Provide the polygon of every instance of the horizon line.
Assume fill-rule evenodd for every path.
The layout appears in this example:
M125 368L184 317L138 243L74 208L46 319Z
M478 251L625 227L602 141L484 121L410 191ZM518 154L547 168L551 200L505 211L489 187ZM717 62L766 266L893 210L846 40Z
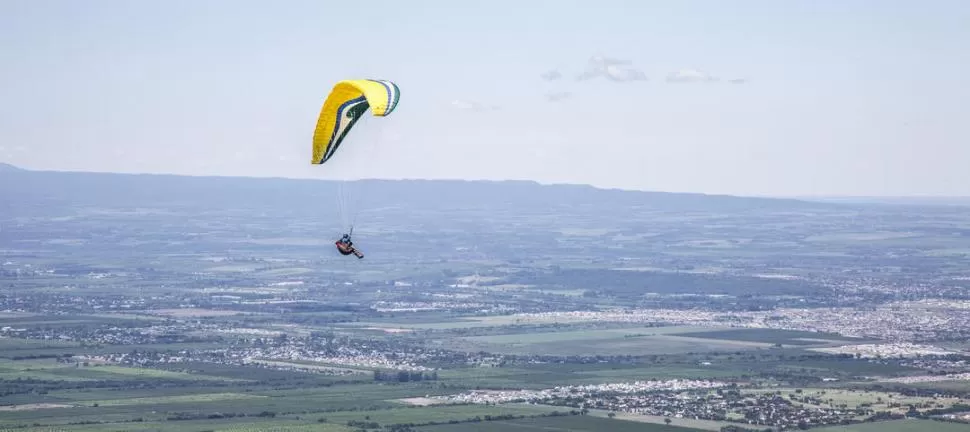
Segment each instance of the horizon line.
M516 178L493 179L481 178L420 178L416 177L337 179L298 177L290 177L275 175L235 175L213 174L190 174L166 172L123 172L115 171L43 169L27 168L0 160L0 165L5 165L20 171L44 173L112 174L121 175L171 176L178 177L258 179L270 179L304 181L340 182L387 181L466 182L493 183L530 183L541 186L562 186L585 187L605 191L699 195L714 197L728 197L809 201L902 200L951 200L966 201L970 205L970 195L943 195L925 194L903 195L870 195L810 194L752 194L718 193L687 191L670 191L600 186L588 183L546 182L532 179Z

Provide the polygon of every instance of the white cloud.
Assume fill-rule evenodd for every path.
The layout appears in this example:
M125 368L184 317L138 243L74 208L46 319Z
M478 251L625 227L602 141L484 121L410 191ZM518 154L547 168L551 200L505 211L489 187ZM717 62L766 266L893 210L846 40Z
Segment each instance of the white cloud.
M631 66L632 62L624 60L599 56L593 56L589 60L586 70L576 78L581 81L601 77L616 82L645 81L647 80L646 74L642 71Z
M551 92L544 95L547 101L552 102L556 102L572 97L572 93L568 92Z
M551 81L558 80L562 77L562 73L555 69L542 73L540 76L543 80L547 81Z
M605 65L630 65L633 63L628 60L619 59L595 55L589 59L590 64Z
M665 81L672 83L686 83L709 82L714 82L719 79L705 72L695 69L682 69L668 75Z
M729 83L734 84L743 84L747 82L747 79L743 78L734 78L736 79L732 79L728 80Z

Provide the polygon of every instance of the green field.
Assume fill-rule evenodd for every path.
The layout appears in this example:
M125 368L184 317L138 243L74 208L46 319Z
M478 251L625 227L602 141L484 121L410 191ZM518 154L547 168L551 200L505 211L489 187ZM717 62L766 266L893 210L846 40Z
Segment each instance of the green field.
M559 407L554 407L533 405L516 404L495 406L477 405L435 406L399 408L368 412L345 412L320 414L332 423L345 423L352 420L365 421L372 421L386 425L413 423L418 424L433 421L441 423L452 420L461 421L480 416L532 416L550 413L554 411L569 411Z
M970 381L966 380L952 380L948 381L937 381L917 383L903 384L908 387L940 390L944 390L970 393Z
M734 329L683 333L682 336L697 338L704 338L721 340L744 341L775 344L792 345L816 345L830 343L835 344L845 342L861 343L865 340L854 338L849 338L834 334L799 331L756 328L740 328Z
M602 431L617 432L696 432L702 430L690 428L620 420L587 415L586 416L549 417L509 420L449 425L427 426L417 429L422 432L523 432L598 432Z
M545 388L561 385L580 385L656 379L689 378L709 378L728 377L740 375L737 371L674 365L658 365L654 366L642 365L593 365L593 367L565 367L561 368L556 365L537 365L532 367L471 368L447 370L439 372L439 380L445 383L453 383L471 387L496 388Z
M33 404L42 403L60 405L64 407L29 407L0 413L0 426L30 425L37 423L48 425L66 425L79 422L123 422L141 419L147 422L158 422L178 414L204 417L215 414L232 414L252 417L264 412L273 412L278 418L285 417L293 419L313 413L316 418L333 414L345 419L361 419L378 411L365 410L391 410L389 416L413 418L421 417L422 410L431 410L432 414L441 407L411 407L395 400L399 399L451 393L451 391L418 384L362 384L324 387L295 388L275 390L267 388L240 388L233 391L210 389L205 393L194 387L160 389L156 391L141 389L108 391L97 388L89 392L73 390L52 392L47 395L33 397L29 400L12 400L0 397L0 404ZM547 412L544 408L513 408L516 413L524 414ZM499 413L505 407L469 406L469 410L480 413L485 408Z
M220 401L231 401L249 399L258 399L268 397L264 396L242 393L214 393L210 394L199 394L164 396L157 396L132 398L100 400L85 402L90 405L109 406L138 405L157 405L187 403L204 403Z
M965 424L927 420L905 419L907 420L901 420L865 423L850 425L821 428L812 430L819 432L925 432L929 431L936 432L966 432L970 431L970 424Z
M725 340L685 337L681 329L660 327L600 330L586 330L544 333L530 333L506 335L469 337L446 341L446 346L467 351L485 351L498 353L526 355L533 354L566 356L575 355L645 355L672 354L692 352L744 350L758 348L770 348L773 344L760 342Z
M668 327L636 327L609 329L552 331L462 337L444 341L445 346L466 351L484 351L511 354L578 355L640 355L673 354L691 352L747 350L761 348L770 348L778 344L793 346L821 346L859 340L835 335L785 330L736 328L714 329L707 327L672 326Z
M47 349L68 348L79 347L78 343L63 341L54 341L30 339L22 339L16 338L0 337L0 357L8 358L23 354L25 350L29 356L29 351L41 349Z
M646 415L622 412L613 412L614 419L659 425L666 425L666 420L671 420L670 425L685 428L698 429L710 431L719 432L723 426L731 425L731 422L683 418L672 418L660 416ZM590 409L588 415L593 416L609 418L611 412L606 410Z
M62 381L86 381L138 379L149 378L169 380L182 380L186 381L211 380L223 382L241 381L237 379L154 369L97 364L86 366L77 365L73 362L69 363L59 363L52 359L24 360L8 360L0 359L0 379L32 378L41 380Z
M792 388L778 388L774 389L765 389L751 390L750 393L772 393L779 392L784 397L792 396L816 398L824 402L817 406L835 408L844 404L850 409L865 404L875 411L887 411L899 414L905 414L909 405L929 403L947 408L956 404L967 404L966 399L959 398L907 396L899 393L889 392L849 390L826 388L806 388L797 390ZM799 403L811 407L816 407L815 405Z
M250 381L257 378L263 380L285 380L298 377L304 382L318 384L328 384L344 382L369 382L373 379L368 375L333 375L311 374L296 374L291 371L284 371L262 368L254 366L226 365L212 363L187 362L183 363L157 366L160 370L189 370L194 375L203 375L211 377L220 377L227 378L231 381Z
M56 427L31 427L14 429L18 432L162 432L328 432L350 432L355 429L344 425L299 421L295 420L253 419L242 419L240 420L180 421L176 422L131 422L108 425L101 424L60 426Z
M481 327L491 327L497 324L487 321L472 319L455 319L448 321L412 322L401 320L401 322L379 322L373 321L361 322L350 324L343 324L347 326L358 327L399 328L442 330Z
M200 432L204 431L221 432L349 432L360 429L333 422L328 416L325 423L310 419L295 420L287 419L241 419L214 421L144 422L108 425L73 425L53 428L49 427L31 427L15 429L24 432L93 432L116 431L147 432ZM698 432L702 430L679 426L645 423L591 416L559 416L487 421L483 417L480 421L415 427L414 430L422 432L467 432L471 431L492 432L538 432L542 431L571 432ZM442 418L433 420L447 423L450 419Z
M90 355L120 352L127 352L133 350L155 350L162 349L171 350L216 349L223 347L220 343L212 342L198 342L170 343L163 346L147 344L141 345L112 345L80 346L80 344L69 342L58 342L31 340L0 339L0 350L0 358L12 359L36 356Z
M491 344L525 344L582 341L605 339L614 339L621 338L687 334L705 329L701 327L674 326L666 327L634 327L614 329L594 330L582 330L508 334L489 336L468 337L463 339L473 342Z
M219 377L170 371L154 369L105 365L98 365L89 369L99 372L140 377L166 379L189 380L216 380L225 382L228 381L242 381L234 378Z

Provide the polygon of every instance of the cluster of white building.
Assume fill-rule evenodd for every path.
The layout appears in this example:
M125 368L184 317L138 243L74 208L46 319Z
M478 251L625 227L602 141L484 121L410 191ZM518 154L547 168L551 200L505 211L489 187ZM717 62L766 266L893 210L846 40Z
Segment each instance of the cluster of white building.
M833 354L850 354L862 358L909 358L918 356L933 355L944 355L953 354L956 352L933 346L904 342L902 343L868 344L848 345L835 347L815 348L814 351L823 352Z
M888 382L906 383L909 384L914 383L948 381L963 381L970 380L970 372L966 373L962 373L942 375L930 375L912 376L898 377L882 379L881 381Z
M372 305L372 309L381 312L412 312L423 311L446 310L461 310L488 309L491 307L485 303L469 302L407 302L399 301L391 302L381 301Z
M299 347L284 346L280 347L254 348L243 349L238 355L246 362L252 362L259 359L266 360L272 360L307 361L321 364L338 365L350 367L373 368L414 371L433 371L433 368L418 365L414 359L393 359L381 352L377 351L366 352L348 347L340 347L332 354L317 352Z
M724 382L705 380L674 379L670 380L657 380L575 386L561 386L539 390L476 390L460 394L429 397L450 403L460 403L493 404L515 402L537 402L551 399L573 397L586 397L600 393L627 394L655 391L678 391L694 389L709 389L727 386Z
M204 362L241 365L259 365L276 369L304 369L308 371L323 371L329 366L333 367L340 366L351 368L430 372L436 369L416 364L418 359L402 358L394 358L378 351L367 352L348 347L342 347L331 353L325 353L298 346L275 346L273 347L261 347L169 352L155 352L117 353L100 355L76 356L76 360L144 366L159 364L191 362ZM294 362L306 362L305 366Z
M677 325L722 326L753 328L767 328L837 333L849 337L869 337L898 342L902 342L932 339L965 331L964 336L970 336L970 306L961 302L924 302L899 302L882 305L869 309L841 308L787 308L768 311L734 312L721 312L704 310L654 309L617 309L602 311L582 311L527 313L516 314L505 319L520 323L564 323L601 322L651 323L660 322Z

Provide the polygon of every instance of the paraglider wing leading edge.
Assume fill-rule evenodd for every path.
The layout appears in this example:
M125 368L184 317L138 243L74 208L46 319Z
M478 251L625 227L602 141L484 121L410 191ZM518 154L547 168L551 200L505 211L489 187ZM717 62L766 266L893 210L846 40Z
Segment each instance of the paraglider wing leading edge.
M313 138L312 164L323 164L331 158L353 126L369 108L374 116L385 117L395 110L400 97L400 91L396 84L389 81L364 79L365 80L346 80L338 82L333 88L324 103L319 116Z

